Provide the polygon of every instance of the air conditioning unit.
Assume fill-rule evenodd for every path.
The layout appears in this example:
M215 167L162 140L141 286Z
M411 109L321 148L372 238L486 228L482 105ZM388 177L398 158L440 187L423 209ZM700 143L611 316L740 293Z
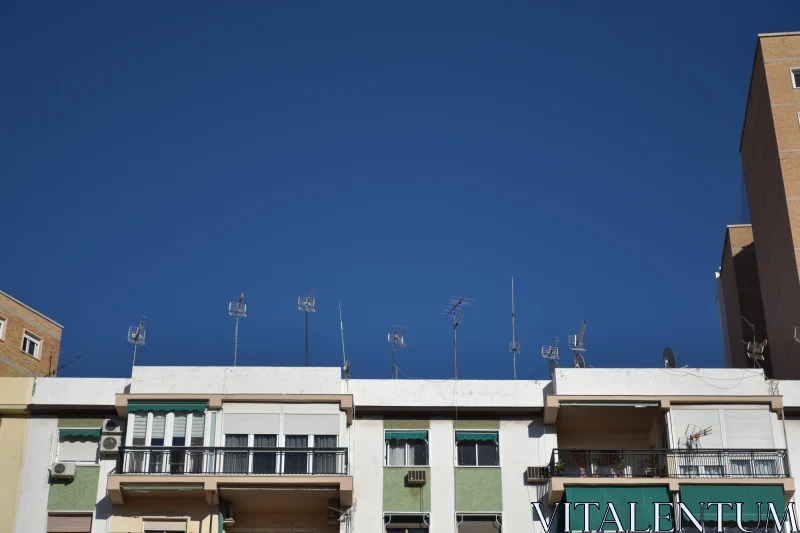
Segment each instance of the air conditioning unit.
M549 466L540 466L536 467L532 466L527 468L526 477L527 482L533 484L537 484L546 483L550 477Z
M408 484L417 486L421 485L425 485L426 481L426 470L410 470L408 473Z
M100 448L101 453L106 454L115 454L119 453L119 449L121 444L122 435L103 435L101 439Z
M52 465L51 470L51 477L55 479L74 479L76 470L76 465L72 462L57 462Z
M117 435L122 433L122 424L118 418L112 417L104 420L102 428L102 434L112 434Z
M223 508L223 525L226 527L235 527L234 512L234 506L228 503L224 503Z

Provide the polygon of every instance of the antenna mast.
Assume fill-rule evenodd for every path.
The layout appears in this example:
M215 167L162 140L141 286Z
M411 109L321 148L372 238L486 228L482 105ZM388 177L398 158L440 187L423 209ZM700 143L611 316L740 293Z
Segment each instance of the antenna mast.
M761 368L761 364L760 362L764 360L764 352L768 343L768 339L765 339L760 343L756 341L756 329L755 325L742 315L741 318L751 330L753 334L753 342L741 341L746 344L746 352L748 357L753 360L754 368Z
M511 281L511 310L512 332L512 340L509 347L513 357L513 374L515 381L517 376L516 365L517 354L519 353L521 344L527 338L527 334L523 336L519 343L516 342L515 331L515 317L514 294L514 279L512 276Z
M569 348L573 351L576 368L585 363L581 354L581 352L585 352L584 335L587 325L586 320L583 320L578 334L568 336L568 340Z
M406 346L403 335L407 329L405 326L393 325L389 327L388 341L392 343L392 379L397 379L398 375L396 360L396 348L399 340L401 348L405 350Z
M243 292L237 301L231 302L229 304L229 315L235 317L235 327L234 350L234 359L233 366L235 367L237 363L238 349L238 335L239 317L246 317L246 304L243 304L244 294Z
M305 312L305 341L306 345L305 358L305 366L309 367L309 347L308 324L308 314L315 312L315 289L312 288L308 296L302 296L298 297L298 310Z
M343 368L345 376L345 379L350 379L350 363L346 357L344 340L343 323L341 304L339 301L340 327L342 344L343 362Z
M461 309L470 305L476 300L463 297L451 297L447 307L440 313L445 316L453 316L454 368L454 374L456 381L458 378L457 351L457 336L456 331L464 315L463 311Z
M145 341L146 331L144 326L146 317L142 316L138 326L130 326L127 337L128 342L134 345L132 368L135 367L136 350L138 345L145 345Z

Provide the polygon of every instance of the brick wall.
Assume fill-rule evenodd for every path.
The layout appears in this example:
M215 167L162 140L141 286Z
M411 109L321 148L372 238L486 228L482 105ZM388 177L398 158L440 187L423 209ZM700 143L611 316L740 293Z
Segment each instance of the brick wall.
M30 309L4 294L0 293L0 317L5 319L4 333L0 345L0 377L27 376L25 375L44 376L57 367L61 341L62 327ZM23 336L26 331L41 339L40 357L37 359L22 351Z
M796 116L800 108L800 89L793 89L790 68L800 66L800 35L764 36L759 38L742 138L741 154L750 211L761 292L774 376L783 379L800 379L800 365L793 363L800 354L800 344L794 340L794 327L800 325L800 274L798 270L800 246L800 125Z

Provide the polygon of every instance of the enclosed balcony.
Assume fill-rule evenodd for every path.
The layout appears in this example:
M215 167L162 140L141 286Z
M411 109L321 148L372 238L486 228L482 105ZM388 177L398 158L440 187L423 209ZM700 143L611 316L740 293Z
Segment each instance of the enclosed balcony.
M348 474L348 448L258 448L236 447L157 447L131 446L121 448L118 462L117 473L125 474L188 475L249 475L284 476L313 475L324 476Z
M685 449L610 450L606 449L554 449L551 457L550 472L552 477L583 478L743 478L780 478L789 477L787 450L760 450L702 449L689 450Z

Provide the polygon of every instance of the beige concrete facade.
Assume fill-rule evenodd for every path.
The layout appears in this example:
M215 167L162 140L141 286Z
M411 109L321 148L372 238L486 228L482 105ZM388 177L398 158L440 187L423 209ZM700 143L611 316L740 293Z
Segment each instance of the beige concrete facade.
M759 281L772 367L772 377L779 379L800 379L800 366L795 362L800 353L800 344L794 340L794 328L800 325L800 275L798 268L800 253L800 124L797 117L800 112L800 88L793 88L792 68L800 68L800 33L764 34L758 37L740 149L753 233L753 242L758 268ZM725 291L726 306L730 293Z
M26 410L31 401L34 382L33 378L0 378L0 481L0 524L14 524L19 497L28 432L29 422L29 417Z
M0 377L29 376L45 376L57 368L63 327L59 324L0 290ZM39 344L34 356L23 351L23 338L28 334Z

